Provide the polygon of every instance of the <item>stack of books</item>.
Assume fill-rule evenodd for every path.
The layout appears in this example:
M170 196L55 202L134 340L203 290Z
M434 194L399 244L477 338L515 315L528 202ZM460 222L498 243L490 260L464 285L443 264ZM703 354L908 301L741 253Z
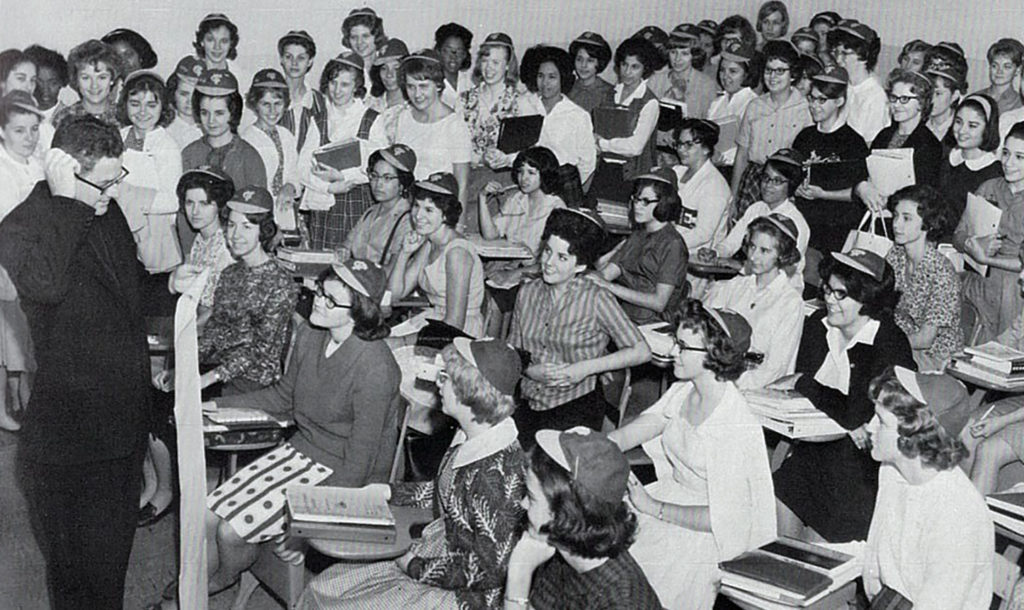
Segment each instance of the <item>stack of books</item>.
M303 485L289 486L286 490L287 506L290 518L289 530L296 535L308 538L391 544L396 540L396 524L394 516L387 503L389 492L388 485L372 484L361 488L351 488Z
M305 277L315 278L338 260L336 252L325 250L315 250L287 247L280 247L277 252L277 258L280 266L294 275Z
M1024 352L1005 346L994 341L991 341L982 345L973 347L965 347L964 353L954 356L950 365L954 370L993 384L1004 386L1009 389L1024 388Z
M476 249L479 256L483 258L498 259L515 259L528 260L533 258L533 255L529 248L523 244L503 239L488 240L478 235L471 234L467 238L473 245Z
M719 566L722 571L722 592L729 596L742 599L751 597L768 602L793 607L803 607L811 605L860 576L860 567L853 556L826 548L822 546L782 537L753 551L744 553L734 559L723 562Z
M763 426L791 439L796 439L834 435L844 435L848 432L836 422L814 406L810 401L794 390L765 389L747 390L744 395L752 412L760 419Z
M596 206L596 210L598 214L605 222L610 230L630 230L631 226L629 205L617 202L603 200L599 198Z
M1020 535L1024 535L1024 492L1018 491L1007 491L993 494L985 497L993 522L1007 529Z

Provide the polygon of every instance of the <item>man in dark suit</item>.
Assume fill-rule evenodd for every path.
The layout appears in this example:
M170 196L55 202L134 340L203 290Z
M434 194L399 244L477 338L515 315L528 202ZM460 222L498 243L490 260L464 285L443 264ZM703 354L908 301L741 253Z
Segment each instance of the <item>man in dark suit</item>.
M52 608L97 610L122 607L125 577L137 520L142 460L150 411L148 346L138 293L143 272L131 233L115 198L125 174L121 162L123 144L116 129L90 116L66 121L56 133L45 161L46 178L0 224L0 262L14 282L30 325L39 368L19 441L19 476L28 502L36 537L45 558Z

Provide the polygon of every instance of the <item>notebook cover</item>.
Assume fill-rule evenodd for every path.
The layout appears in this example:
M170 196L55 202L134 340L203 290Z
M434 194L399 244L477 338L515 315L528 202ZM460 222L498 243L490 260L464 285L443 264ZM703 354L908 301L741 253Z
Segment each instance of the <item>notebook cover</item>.
M501 120L499 134L496 147L502 152L508 154L516 153L535 145L539 139L545 116L539 115L531 115L519 117L510 117Z
M723 571L732 573L776 587L804 598L810 598L827 589L834 582L831 578L823 574L757 551L750 551L743 554L732 560L721 562L720 567Z
M357 140L351 139L345 141L323 147L313 153L315 160L321 164L335 169L340 171L362 166L360 144Z
M607 139L621 138L630 136L633 131L633 121L628 108L607 106L598 106L591 111L593 124L595 133L601 137Z

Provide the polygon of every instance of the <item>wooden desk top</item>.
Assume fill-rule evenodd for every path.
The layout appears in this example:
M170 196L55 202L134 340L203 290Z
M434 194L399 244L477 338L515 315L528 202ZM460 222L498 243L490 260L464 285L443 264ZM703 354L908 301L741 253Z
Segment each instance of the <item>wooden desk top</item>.
M348 561L364 562L379 561L396 558L404 554L410 547L413 541L410 530L413 526L429 524L434 518L431 509L392 505L391 510L396 520L396 541L390 544L319 539L309 539L310 546L327 556Z

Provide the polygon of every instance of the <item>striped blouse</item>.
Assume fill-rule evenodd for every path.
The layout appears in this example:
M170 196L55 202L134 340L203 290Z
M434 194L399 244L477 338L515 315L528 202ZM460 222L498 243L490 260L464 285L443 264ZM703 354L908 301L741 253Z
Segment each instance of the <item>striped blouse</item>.
M556 300L553 288L540 279L525 284L519 292L511 326L509 341L512 346L530 352L533 363L570 364L599 357L606 353L612 340L619 349L631 347L643 341L642 335L625 313L612 293L580 276L569 281L566 291ZM575 385L567 387L551 387L524 376L521 384L522 394L529 402L531 409L540 411L548 410L590 393L596 386L596 376L590 375Z

